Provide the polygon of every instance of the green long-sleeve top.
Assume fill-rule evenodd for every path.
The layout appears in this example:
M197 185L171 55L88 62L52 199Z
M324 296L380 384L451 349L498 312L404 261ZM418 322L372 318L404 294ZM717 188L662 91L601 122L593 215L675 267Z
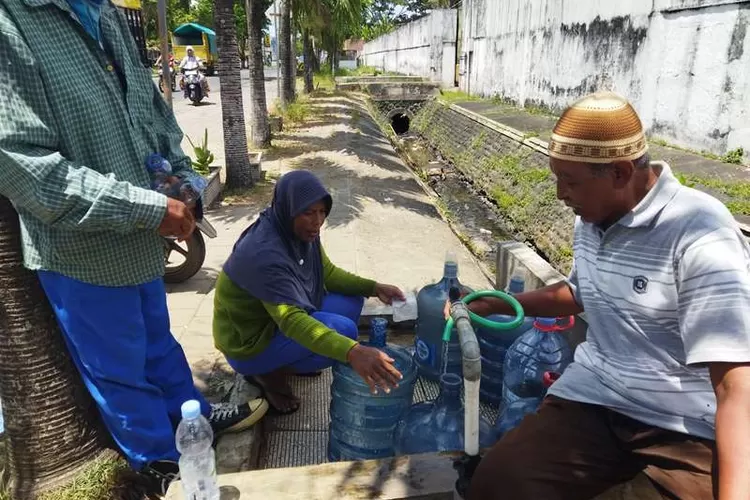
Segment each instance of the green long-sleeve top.
M214 302L213 333L216 348L230 358L239 360L248 359L263 352L271 341L277 327L284 334L316 354L345 362L349 351L356 342L321 323L301 308L290 305L269 303L256 298L230 280L225 273L221 271L217 281ZM370 297L375 294L375 282L354 275L335 266L321 248L324 285L326 291L346 295Z

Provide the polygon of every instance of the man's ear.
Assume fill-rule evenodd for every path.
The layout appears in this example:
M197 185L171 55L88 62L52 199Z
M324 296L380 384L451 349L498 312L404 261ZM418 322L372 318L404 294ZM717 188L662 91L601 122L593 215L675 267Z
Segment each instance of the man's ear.
M617 188L621 188L627 185L630 181L634 173L635 167L632 161L626 160L624 161L618 161L613 163L612 175L614 182L614 186Z

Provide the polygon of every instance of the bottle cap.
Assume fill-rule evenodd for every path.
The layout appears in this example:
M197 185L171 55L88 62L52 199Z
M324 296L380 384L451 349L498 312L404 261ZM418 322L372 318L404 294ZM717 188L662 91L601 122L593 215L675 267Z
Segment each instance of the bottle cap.
M199 401L195 400L188 400L181 405L181 412L182 418L187 420L192 419L198 418L201 414L201 409Z

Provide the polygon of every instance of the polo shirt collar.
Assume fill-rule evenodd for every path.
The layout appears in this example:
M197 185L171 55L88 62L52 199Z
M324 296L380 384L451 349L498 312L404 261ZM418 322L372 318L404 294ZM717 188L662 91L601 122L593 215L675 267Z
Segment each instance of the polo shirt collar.
M658 161L656 162L651 162L651 167L661 168L661 171L657 181L651 189L636 207L618 221L617 225L632 228L649 226L653 221L664 208L674 197L677 193L682 185L674 176L668 164L664 162Z

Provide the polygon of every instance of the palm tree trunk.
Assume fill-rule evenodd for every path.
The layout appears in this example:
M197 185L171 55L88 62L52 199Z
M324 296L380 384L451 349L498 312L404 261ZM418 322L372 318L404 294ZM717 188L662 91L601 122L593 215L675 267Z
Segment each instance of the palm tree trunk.
M226 183L228 188L244 188L253 186L254 181L248 155L247 136L244 113L239 55L237 45L236 29L233 8L233 0L215 0L214 9L214 20L216 25L218 57L217 66L221 80L221 103L226 169Z
M0 196L0 385L7 438L9 443L8 464L10 471L12 499L33 498L39 493L65 484L105 451L109 436L102 428L97 408L85 388L68 354L55 316L39 283L36 274L23 268L18 215L8 199Z
M305 93L311 93L314 89L314 83L313 78L314 68L313 64L314 56L312 41L310 36L310 32L308 29L304 29L302 35L303 39L304 57L304 87Z
M293 6L293 0L289 0L290 6L291 27L290 32L290 64L289 68L290 72L290 77L287 81L289 85L288 93L292 101L296 100L296 83L298 63L297 62L296 39L296 32L297 32L294 15Z
M282 95L279 96L282 106L286 106L294 101L294 94L289 90L293 88L290 84L290 78L292 78L291 63L291 0L281 0L281 17L279 31L279 57L281 84L280 86Z
M267 105L265 89L265 70L263 58L263 35L262 30L265 17L264 8L266 4L265 0L246 0L246 7L248 22L249 69L251 88L251 139L254 147L261 148L268 148L271 144L271 138L268 120Z

